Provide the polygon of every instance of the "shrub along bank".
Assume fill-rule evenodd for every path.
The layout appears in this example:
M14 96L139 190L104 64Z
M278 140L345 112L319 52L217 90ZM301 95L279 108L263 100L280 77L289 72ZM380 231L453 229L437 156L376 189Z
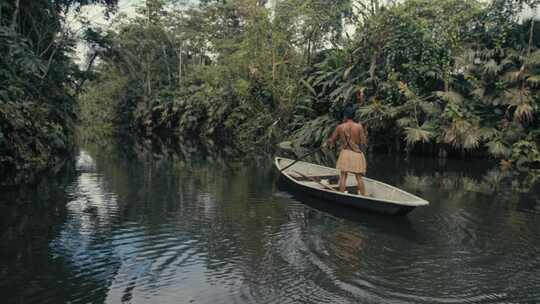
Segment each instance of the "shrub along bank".
M174 1L148 0L135 18L118 17L108 31L88 31L88 39L95 43L100 62L96 77L82 98L82 116L91 126L96 109L105 114L98 123L142 136L157 135L207 138L248 149L253 147L268 146L285 139L292 139L297 145L318 146L327 137L339 120L342 109L350 102L358 105L357 115L360 121L369 120L371 147L430 153L434 155L481 155L503 160L505 165L525 168L540 161L539 145L540 135L538 90L540 81L540 27L536 21L521 19L523 8L536 7L538 1L412 0L384 6L373 0L366 6L362 2L342 0L278 1L271 5L263 1L204 1L192 8L176 8ZM366 100L359 98L363 91Z
M64 17L69 8L76 8L94 1L28 1L13 0L0 2L0 173L0 185L13 185L30 181L40 172L61 165L73 149L75 125L77 121L77 102L75 97L79 81L83 76L69 55L73 53L74 41L68 30L64 28Z

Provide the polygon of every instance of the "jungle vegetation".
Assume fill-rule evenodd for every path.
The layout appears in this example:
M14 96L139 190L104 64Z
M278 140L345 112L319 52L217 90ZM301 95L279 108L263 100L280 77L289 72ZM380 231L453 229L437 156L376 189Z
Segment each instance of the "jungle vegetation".
M539 90L540 86L540 26L537 21L523 18L523 10L537 7L540 0L413 0L397 1L369 0L202 0L198 1L166 0L145 0L134 16L114 15L108 28L93 27L90 21L85 23L84 39L89 47L87 66L74 65L75 35L66 24L66 16L89 4L102 3L113 13L116 0L44 1L10 0L0 2L0 167L3 177L14 171L22 178L32 172L54 166L73 148L75 128L80 124L79 138L83 141L97 141L111 134L127 134L142 137L194 138L237 147L241 151L271 147L283 140L291 140L297 146L318 147L339 121L342 110L347 104L357 105L357 118L368 126L371 150L465 157L478 156L501 160L504 167L525 168L540 162Z
M205 0L187 7L171 0L147 0L135 17L118 16L108 30L89 29L87 33L99 62L94 78L81 98L83 126L95 126L96 118L108 133L119 129L142 136L196 137L239 146L244 150L257 147L268 147L281 140L292 139L295 144L314 147L320 145L340 119L340 113L346 104L357 104L357 117L369 126L371 149L427 153L431 155L482 156L503 160L504 166L525 167L540 160L539 144L540 24L534 20L521 18L523 9L536 7L539 1L527 0L449 0L365 1L343 0L285 0L273 1L239 0L231 1ZM102 134L98 130L85 133L90 137Z
M72 150L74 145L74 134L78 110L76 96L84 74L74 62L71 55L75 45L74 35L66 25L65 18L70 11L77 10L83 6L94 3L103 3L113 10L115 1L109 0L82 0L78 1L68 0L51 1L45 0L1 0L0 6L0 185L13 185L33 178L36 173L59 165Z

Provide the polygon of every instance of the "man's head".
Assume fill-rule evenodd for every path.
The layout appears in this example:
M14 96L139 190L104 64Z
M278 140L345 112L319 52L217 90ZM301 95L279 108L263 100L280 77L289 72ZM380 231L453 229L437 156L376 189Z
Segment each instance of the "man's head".
M349 105L347 106L346 106L343 112L343 116L345 120L352 119L350 120L354 119L355 115L355 111L353 106Z

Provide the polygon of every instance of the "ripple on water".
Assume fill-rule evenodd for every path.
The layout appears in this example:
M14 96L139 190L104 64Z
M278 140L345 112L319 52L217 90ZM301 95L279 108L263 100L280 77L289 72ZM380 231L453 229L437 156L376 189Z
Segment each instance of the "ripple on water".
M520 211L524 206L513 209L489 195L473 193L470 183L462 192L455 189L460 183L451 175L417 177L424 182L423 193L433 204L402 219L374 215L305 200L280 190L273 191L272 178L263 178L262 168L218 175L219 168L203 164L186 171L166 161L133 164L128 167L122 162L95 159L82 152L77 165L78 176L66 190L70 199L67 217L50 242L45 261L51 272L38 274L26 283L23 303L361 303L533 303L540 298L540 218L533 213ZM410 173L394 167L395 181ZM440 188L433 188L432 179L439 179Z

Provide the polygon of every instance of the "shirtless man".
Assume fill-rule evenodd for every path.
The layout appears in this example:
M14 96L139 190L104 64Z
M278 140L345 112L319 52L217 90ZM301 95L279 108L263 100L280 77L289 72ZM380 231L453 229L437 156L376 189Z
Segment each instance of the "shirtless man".
M354 109L351 107L347 107L344 112L344 122L338 125L332 135L327 142L328 144L333 146L339 138L341 149L336 166L340 173L339 188L341 192L344 192L346 188L346 180L349 173L354 173L357 181L358 192L363 195L366 195L364 183L362 179L366 172L366 162L363 149L367 144L367 138L363 126L359 123L354 122Z

